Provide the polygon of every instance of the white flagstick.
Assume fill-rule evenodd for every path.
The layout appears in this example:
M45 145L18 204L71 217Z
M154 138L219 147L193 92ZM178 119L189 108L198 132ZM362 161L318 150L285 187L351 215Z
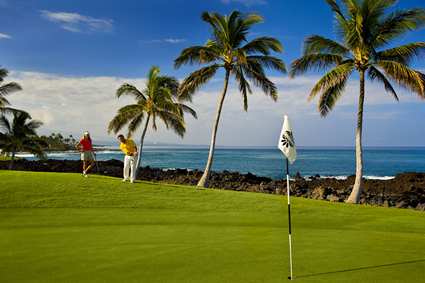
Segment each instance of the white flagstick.
M291 222L290 203L290 192L289 173L289 162L287 158L286 159L286 168L287 188L287 192L288 212L288 233L289 249L290 269L290 276L287 278L291 280L293 279L293 272L292 253L292 245L291 226Z
M293 163L296 159L296 151L295 144L291 127L288 117L285 114L284 121L283 125L278 144L278 147L282 152L286 158L286 166L287 188L288 210L288 227L289 231L288 235L289 245L290 276L288 276L288 279L292 280L294 279L293 274L293 269L292 246L292 238L291 231L292 229L291 224L290 201L290 193L289 170L289 163Z

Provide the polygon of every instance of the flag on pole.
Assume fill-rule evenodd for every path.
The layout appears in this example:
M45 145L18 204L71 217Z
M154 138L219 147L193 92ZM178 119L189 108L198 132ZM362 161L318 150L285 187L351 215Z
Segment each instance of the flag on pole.
M295 143L291 126L290 122L287 115L284 116L284 121L279 140L278 145L278 147L286 157L291 164L295 161L297 156Z
M296 150L295 143L291 126L287 115L284 116L284 121L280 136L279 138L278 147L282 152L286 158L286 174L287 190L288 212L288 231L289 253L289 269L290 275L287 279L294 280L293 273L293 268L292 245L292 234L291 217L290 194L290 186L289 167L289 163L293 163L296 159Z

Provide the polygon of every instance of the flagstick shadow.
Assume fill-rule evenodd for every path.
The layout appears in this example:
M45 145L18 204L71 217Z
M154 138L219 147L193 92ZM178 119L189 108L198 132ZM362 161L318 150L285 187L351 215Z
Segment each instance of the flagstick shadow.
M333 271L317 273L303 275L295 276L297 278L305 278L318 276L325 275L342 273L349 272L365 270L372 269L376 269L386 267L387 267L410 264L416 263L425 262L425 259L417 259L419 260L415 260L386 264L371 266L363 267L348 269Z

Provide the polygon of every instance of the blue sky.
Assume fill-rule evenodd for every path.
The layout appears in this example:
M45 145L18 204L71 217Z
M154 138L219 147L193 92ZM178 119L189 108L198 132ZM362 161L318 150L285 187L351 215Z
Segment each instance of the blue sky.
M285 51L280 57L288 64L300 55L303 40L307 35L316 34L333 37L333 16L324 0L197 0L116 1L86 0L61 1L53 0L0 0L0 65L12 71L11 78L21 83L25 91L13 96L12 102L34 113L45 122L44 132L56 130L79 135L79 128L89 128L102 139L110 138L105 131L105 125L120 104L112 98L115 88L125 81L133 81L143 87L143 79L151 65L158 65L163 72L181 78L195 68L187 66L178 70L173 69L173 60L184 47L204 43L208 37L209 27L200 20L200 14L204 11L227 13L235 9L245 12L257 12L264 16L266 22L254 28L252 36L268 35L276 37L282 41ZM356 85L354 76L352 88L347 91L347 97L327 119L321 119L316 112L314 103L308 103L305 98L318 74L311 74L294 82L271 71L270 76L281 79L279 103L272 103L260 94L254 94L249 113L243 113L240 99L234 89L235 96L226 101L228 113L223 116L218 143L225 145L273 145L279 130L283 113L291 114L298 132L298 139L302 145L352 145L355 120L355 103ZM368 94L371 98L366 109L365 143L371 145L424 145L425 127L418 127L425 118L425 103L403 89L402 102L396 103L388 99L379 85L372 85ZM195 103L201 116L199 121L188 121L190 128L185 139L181 140L163 130L150 136L152 142L192 143L208 144L210 127L215 108L216 93L220 91L220 75L216 80L204 88ZM400 39L397 43L425 40L425 30L420 30ZM397 8L425 7L423 0L402 0ZM101 117L97 123L90 123L80 116ZM425 60L413 66L425 71ZM79 123L65 123L76 119ZM312 133L320 130L322 135ZM87 108L88 103L92 104L92 108ZM245 126L248 120L250 127Z

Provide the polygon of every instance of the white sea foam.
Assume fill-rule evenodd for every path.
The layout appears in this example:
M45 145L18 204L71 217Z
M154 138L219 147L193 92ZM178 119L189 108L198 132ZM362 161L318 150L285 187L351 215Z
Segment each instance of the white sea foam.
M348 176L344 176L344 175L342 176L321 176L319 177L323 179L328 178L333 178L339 180L345 180L349 177Z
M122 152L121 151L113 150L104 150L100 151L97 151L94 153L99 154L122 154Z
M364 179L373 180L390 180L395 178L395 176L375 176L371 175L369 176L367 175L362 177L364 177ZM320 176L321 179L332 178L339 180L345 180L349 177L348 176L342 175L340 176ZM315 176L306 176L307 179L310 179L314 177Z
M19 153L15 155L17 156L15 157L24 158L31 158L35 156L33 154L25 153Z
M62 152L64 153L60 152L56 152L58 153L48 153L47 156L50 157L63 157L75 155L81 154L78 152L67 152L69 153Z
M395 176L364 176L365 179L383 180L390 180L395 178Z

